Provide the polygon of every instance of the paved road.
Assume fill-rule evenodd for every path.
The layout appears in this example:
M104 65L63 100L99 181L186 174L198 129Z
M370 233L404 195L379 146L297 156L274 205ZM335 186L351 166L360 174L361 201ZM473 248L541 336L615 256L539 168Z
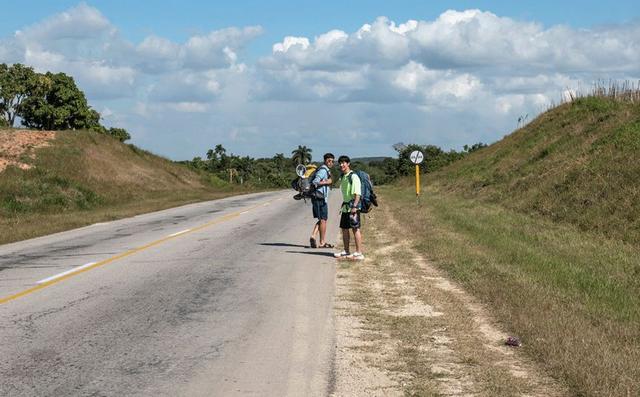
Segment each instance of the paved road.
M331 390L333 331L332 311L335 265L330 250L305 248L312 223L310 206L291 199L292 191L248 195L191 205L12 244L0 247L0 396L53 396L72 395L97 396L148 395L174 396L285 395L325 395ZM329 233L334 241L338 234L337 220L333 210ZM338 191L332 197L333 209L339 204Z

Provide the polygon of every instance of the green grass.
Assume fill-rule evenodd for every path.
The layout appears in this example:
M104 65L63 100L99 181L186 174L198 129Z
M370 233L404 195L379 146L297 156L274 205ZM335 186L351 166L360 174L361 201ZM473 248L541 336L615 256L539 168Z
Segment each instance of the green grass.
M442 170L428 176L430 182L445 191L456 192L468 198L479 199L529 214L540 215L557 222L574 224L582 230L598 232L606 236L636 244L640 243L640 187L638 180L640 169L640 104L599 97L583 97L542 114L528 125L490 146L478 151Z
M391 206L395 217L404 225L416 248L430 258L472 294L486 303L508 331L521 337L528 353L554 373L578 395L638 395L640 391L640 311L640 248L636 245L608 238L597 232L585 231L573 224L561 224L546 218L529 215L493 204L430 188L423 195L421 205L417 205L409 187L382 188L383 204Z
M21 161L33 167L25 170L10 166L0 174L0 244L52 233L103 221L111 220L198 201L219 198L248 191L247 187L239 188L209 175L197 172L131 145L126 145L105 135L88 132L70 132L57 132L50 146L41 148L22 154Z
M86 210L100 205L105 200L92 190L78 183L67 177L63 177L49 170L41 168L36 168L24 171L11 166L2 180L2 202L0 202L0 211L8 216L38 212L46 212L63 211L73 209Z
M410 181L406 180L381 191L385 204L391 207L396 218L405 226L416 247L474 295L488 305L507 330L523 338L526 351L560 379L577 395L640 395L640 227L640 104L637 100L613 99L606 96L587 96L544 112L529 124L494 144L472 153L464 159L425 177L428 187L422 197L421 205L416 205Z

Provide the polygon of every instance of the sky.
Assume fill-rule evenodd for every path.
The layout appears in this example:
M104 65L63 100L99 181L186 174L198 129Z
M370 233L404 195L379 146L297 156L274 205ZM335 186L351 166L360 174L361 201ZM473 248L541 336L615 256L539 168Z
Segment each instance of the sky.
M0 0L0 63L23 63L40 72L63 72L73 77L93 108L101 114L104 126L127 128L135 145L174 160L192 159L221 143L230 153L257 158L290 153L300 144L312 148L315 161L326 152L354 157L395 155L392 145L398 142L435 145L460 151L465 144L497 142L518 127L518 119L530 121L571 92L588 93L596 81L640 81L640 1L435 1L419 0L287 1L132 1Z

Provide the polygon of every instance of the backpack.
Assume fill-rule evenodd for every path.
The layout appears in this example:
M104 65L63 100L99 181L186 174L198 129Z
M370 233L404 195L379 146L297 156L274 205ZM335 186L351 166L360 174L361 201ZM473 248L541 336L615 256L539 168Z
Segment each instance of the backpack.
M317 173L320 169L324 167L330 175L329 169L324 164L319 167L315 165L307 165L305 173L303 177L299 177L291 181L291 185L293 189L299 191L299 193L293 197L298 200L302 198L307 198L324 199L324 195L322 191L317 189L311 182L315 177Z
M319 169L321 167L318 167L314 164L310 164L305 166L306 170L304 175L303 178L309 178L311 181Z
M355 173L359 178L361 182L360 203L360 213L368 213L372 209L372 205L378 207L377 197L373 189L373 185L370 178L369 174L364 171L360 170L352 170L354 171L349 175L349 182L352 183L352 175Z

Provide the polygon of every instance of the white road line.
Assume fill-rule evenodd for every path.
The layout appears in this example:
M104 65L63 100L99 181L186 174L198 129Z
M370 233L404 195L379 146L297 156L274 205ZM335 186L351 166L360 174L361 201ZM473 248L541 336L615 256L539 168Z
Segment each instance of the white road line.
M266 203L264 203L263 206L268 206L271 204L268 202Z
M249 212L250 211L242 211L244 212L240 212L240 214L245 214Z
M184 230L170 235L167 237L172 237L182 234L186 233L192 230L190 229L186 229Z
M93 265L97 263L96 262L92 262L81 266L77 267L74 268L64 272L50 277L39 281L38 280L37 284L41 284L67 275L78 271L85 268Z

